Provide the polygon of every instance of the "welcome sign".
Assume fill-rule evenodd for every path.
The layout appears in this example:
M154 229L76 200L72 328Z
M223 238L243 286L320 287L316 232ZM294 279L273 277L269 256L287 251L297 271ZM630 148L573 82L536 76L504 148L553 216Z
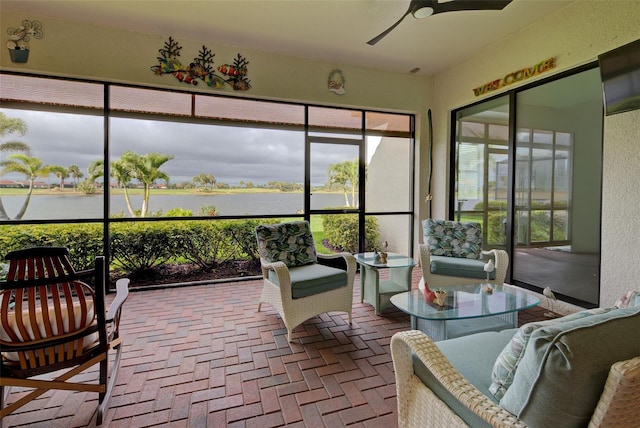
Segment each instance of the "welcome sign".
M499 79L489 82L482 86L473 89L475 96L479 96L501 88L537 75L552 69L556 67L555 58L550 58L530 67L521 69L510 73Z

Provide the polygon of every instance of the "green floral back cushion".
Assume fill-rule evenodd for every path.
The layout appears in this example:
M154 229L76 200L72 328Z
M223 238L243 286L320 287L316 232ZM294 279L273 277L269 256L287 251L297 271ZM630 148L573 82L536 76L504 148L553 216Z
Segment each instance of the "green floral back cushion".
M256 229L256 234L260 256L270 263L281 261L285 263L288 267L292 267L315 263L317 262L317 256L309 224L306 220L286 223L267 225L259 225Z
M482 247L482 232L480 223L468 223L455 221L426 219L423 222L424 243L429 246L431 255L473 259L480 259Z

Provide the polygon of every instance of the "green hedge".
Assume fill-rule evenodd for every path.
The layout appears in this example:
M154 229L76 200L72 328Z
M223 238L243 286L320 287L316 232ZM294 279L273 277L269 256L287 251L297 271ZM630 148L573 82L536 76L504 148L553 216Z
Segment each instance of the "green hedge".
M110 233L111 252L113 265L126 273L136 273L147 270L166 263L170 261L176 253L175 249L177 244L174 237L175 225L169 222L133 222L131 223L119 223L112 225Z
M553 204L554 210L558 210L554 216L554 237L549 237L549 214L552 207L550 202L542 201L532 201L531 206L531 242L561 241L567 239L566 230L566 220L563 213L567 208L567 201L558 201ZM489 201L488 224L488 245L501 244L505 242L505 230L504 225L507 215L507 203L504 201ZM482 202L475 205L474 210L481 212L484 208ZM520 227L516 218L516 228ZM523 233L526 225L523 225ZM476 221L482 222L481 218Z
M254 229L258 224L271 221L244 220L188 221L146 222L114 223L110 227L111 267L126 275L141 272L170 262L177 263L195 263L205 270L213 268L221 261L258 259L258 252ZM102 224L81 223L76 224L20 225L0 225L0 251L3 255L14 250L36 246L64 246L70 249L72 264L79 270L92 267L95 256L103 253L103 233Z
M259 258L254 228L261 223L274 223L279 220L243 220L230 220L198 221L194 220L114 223L110 225L110 242L111 252L110 269L124 275L136 275L169 263L194 263L204 271L213 269L220 263L232 260L254 260ZM0 253L5 254L14 250L36 246L64 246L70 248L72 264L79 270L92 268L95 256L103 253L103 227L101 223L81 223L75 224L19 225L0 225ZM326 239L333 248L353 252L358 251L358 217L352 214L323 216L323 225ZM379 241L378 221L373 217L366 217L366 233L367 251L373 250Z
M95 255L103 253L102 232L102 224L85 223L83 224L61 224L39 225L6 225L0 226L0 257L11 251L36 246L64 246L70 249L72 263L77 270L87 269L93 266Z
M330 246L336 249L353 253L358 252L358 216L353 214L338 214L336 215L324 215L322 219L325 233L325 238ZM374 217L368 215L365 219L365 251L372 251L378 246L380 237L378 220Z

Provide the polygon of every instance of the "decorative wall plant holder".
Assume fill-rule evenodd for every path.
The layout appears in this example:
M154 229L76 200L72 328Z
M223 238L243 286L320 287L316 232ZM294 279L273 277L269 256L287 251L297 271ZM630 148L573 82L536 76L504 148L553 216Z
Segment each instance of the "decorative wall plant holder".
M30 38L41 39L43 36L42 25L39 21L23 20L20 26L7 28L7 32L9 36L7 44L11 61L15 63L25 63L28 61L29 53L29 44Z
M345 86L346 81L343 72L339 69L335 69L330 72L328 79L328 87L329 91L333 92L339 95L342 95L346 93Z
M15 63L25 63L28 61L29 53L29 49L22 49L16 48L14 49L8 48L11 61Z

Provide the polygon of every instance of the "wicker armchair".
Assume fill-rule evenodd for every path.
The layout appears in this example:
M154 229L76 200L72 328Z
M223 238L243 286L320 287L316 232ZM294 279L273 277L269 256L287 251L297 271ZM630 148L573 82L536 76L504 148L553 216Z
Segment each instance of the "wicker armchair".
M422 280L423 284L425 279L430 288L435 289L442 287L467 284L473 282L487 282L496 285L503 285L505 280L509 262L509 257L507 252L503 250L495 250L483 251L482 254L489 255L494 260L495 266L495 273L494 278L489 280L477 278L473 278L458 276L440 275L432 273L430 268L431 264L431 254L428 246L420 243L420 261L423 274Z
M331 311L342 311L347 312L351 324L353 293L353 286L356 268L355 258L349 253L339 253L331 255L316 254L309 223L304 221L270 225L261 225L256 228L257 237L264 283L258 307L259 312L264 302L274 307L283 320L287 331L287 339L291 342L293 329L306 320L319 314Z
M128 279L119 279L116 285L117 293L107 312L105 305L105 257L96 257L95 269L77 272L71 266L68 249L61 247L36 247L9 253L6 258L10 263L7 280L0 283L0 346L2 350L0 361L0 420L51 389L98 392L98 405L96 423L101 424L114 385L122 350L119 325L122 306L128 295ZM98 380L92 382L75 380L75 376L88 370L99 364ZM20 395L18 400L11 403L6 403L10 387L29 388L30 392ZM110 358L110 350L114 350L115 357ZM93 282L93 287L83 281Z
M396 381L399 428L420 427L468 427L466 423L430 389L422 381L414 372L414 358L419 359L438 382L462 404L490 426L507 428L528 426L481 393L475 386L471 385L443 354L439 348L430 338L420 331L413 330L397 333L391 338L391 349ZM602 393L589 423L589 427L638 427L640 423L640 357L618 362L612 365Z
M496 285L503 285L509 264L509 257L507 251L495 249L487 251L482 251L482 238L481 225L477 223L467 223L452 221L427 219L422 222L424 244L420 244L420 259L423 275L419 288L423 290L425 281L432 290L442 287L466 284L474 282L486 282ZM485 263L482 259L487 256L494 261L494 270L487 281L485 269Z

